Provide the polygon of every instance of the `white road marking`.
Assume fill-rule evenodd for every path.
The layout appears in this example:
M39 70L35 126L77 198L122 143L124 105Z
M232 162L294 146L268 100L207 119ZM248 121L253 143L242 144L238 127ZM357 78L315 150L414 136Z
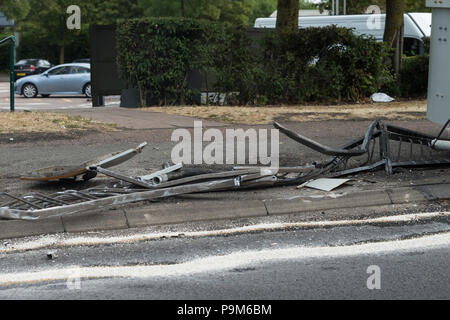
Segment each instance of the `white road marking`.
M197 238L202 237L225 236L254 232L273 231L297 228L316 228L361 225L391 223L404 223L436 218L441 217L450 217L450 212L433 212L431 213L424 213L401 215L381 217L377 218L354 220L322 221L303 222L293 223L281 223L259 224L233 228L215 230L184 232L172 232L156 233L142 232L131 235L105 237L93 236L72 236L68 234L69 238L61 239L61 237L52 235L44 236L32 241L28 239L22 239L7 248L0 248L0 253L8 253L35 250L50 247L84 246L91 245L99 245L125 243L132 243L145 241L158 240L166 238L177 237L181 233L186 237Z
M24 105L29 106L33 106L46 105L50 105L50 103L42 102L28 102L30 103L26 102L28 103L23 103ZM0 103L0 105L6 105L6 103ZM9 103L8 104L9 106Z
M384 254L402 251L412 251L437 248L450 245L450 233L441 234L406 240L379 242L347 246L327 247L297 247L278 249L269 249L258 251L240 251L222 256L212 256L172 265L148 265L120 266L74 267L33 272L5 273L0 275L0 286L19 284L67 280L71 275L76 274L82 279L109 278L140 278L181 276L229 270L239 267L257 265L278 261L333 257L346 257L351 256Z

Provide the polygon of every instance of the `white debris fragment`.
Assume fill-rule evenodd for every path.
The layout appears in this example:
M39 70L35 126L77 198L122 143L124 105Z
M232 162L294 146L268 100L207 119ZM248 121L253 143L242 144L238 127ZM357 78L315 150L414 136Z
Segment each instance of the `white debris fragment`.
M371 100L374 102L379 103L387 103L395 101L395 99L384 93L375 93L371 96Z

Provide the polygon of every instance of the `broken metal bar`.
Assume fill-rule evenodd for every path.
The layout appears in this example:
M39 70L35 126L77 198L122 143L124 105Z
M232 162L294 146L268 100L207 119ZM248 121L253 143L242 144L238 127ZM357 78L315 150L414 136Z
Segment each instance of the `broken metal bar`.
M33 195L35 195L41 198L47 200L45 201L51 202L58 205L65 205L70 204L67 202L56 198L52 198L48 196L38 193L33 193Z
M141 180L145 182L147 181L151 181L156 177L181 169L183 165L180 163L181 164L176 164L163 169L148 175L137 177Z
M96 171L103 174L123 181L128 182L141 187L148 188L146 189L151 188L151 185L141 180L126 176L123 175L97 166L93 166L89 167L89 170Z
M257 170L263 170L267 169L280 174L287 173L301 173L310 172L316 169L317 168L313 165L306 165L308 166L287 167L281 167L277 168L269 167L261 167L241 166L233 167L233 170L246 170L250 169Z
M18 201L26 204L30 206L38 209L42 209L43 207L26 200L19 197L17 197L7 193L1 193L9 197Z
M153 186L152 188L165 188L184 184L189 183L202 181L206 180L219 179L251 174L256 173L260 173L260 170L252 169L246 169L248 170L231 171L206 174L189 177L183 178L162 183L158 185Z
M152 181L154 185L157 185L161 183L169 181L188 177L200 175L205 174L215 173L215 171L208 169L200 168L202 169L194 168L184 168L179 170L163 174L153 177Z
M366 152L363 150L358 150L334 149L327 146L321 144L311 139L293 132L282 126L276 122L274 122L273 125L284 134L290 138L314 150L326 155L333 156L338 156L342 155L351 156L358 156L363 154Z
M104 168L107 168L115 166L127 161L132 158L137 154L141 153L143 149L147 144L147 142L143 142L135 148L124 151L105 159L91 165L100 167Z
M90 166L100 166L107 168L117 165L129 160L136 155L142 152L142 149L148 144L145 142L134 148L121 152L107 155L100 158L82 163L82 164L66 166L59 166L40 169L26 175L20 178L21 180L40 181L51 181L72 178L76 179L77 176L84 175L83 178L87 180L94 177L93 175L86 174L87 169L86 168Z

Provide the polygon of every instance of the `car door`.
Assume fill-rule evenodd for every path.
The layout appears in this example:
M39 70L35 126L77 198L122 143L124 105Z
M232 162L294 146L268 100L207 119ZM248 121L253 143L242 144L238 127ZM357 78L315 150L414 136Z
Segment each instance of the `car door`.
M90 75L90 71L88 68L81 66L71 66L70 69L70 73L67 77L66 86L66 91L69 92L78 93L82 93L83 87L88 81L89 83Z
M65 92L65 79L70 71L70 67L64 66L59 66L61 67L56 67L50 70L46 73L42 75L42 78L38 89L41 94L46 93L50 94Z

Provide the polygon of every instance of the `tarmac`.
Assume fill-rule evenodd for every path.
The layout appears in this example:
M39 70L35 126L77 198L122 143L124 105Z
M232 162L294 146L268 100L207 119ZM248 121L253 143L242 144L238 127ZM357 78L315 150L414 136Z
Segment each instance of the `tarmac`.
M319 196L304 194L288 198L266 198L262 196L244 199L227 195L208 194L190 196L188 201L155 202L150 204L122 207L80 215L29 221L16 221L0 220L0 239L17 238L49 234L89 232L108 230L119 230L164 225L176 225L196 222L246 219L283 216L289 216L298 221L320 221L326 214L327 220L342 219L342 211L347 211L345 218L364 219L391 214L398 208L414 213L414 207L446 204L450 197L450 172L442 169L441 174L427 179L420 179L394 187L388 185L384 188L378 185L372 190L358 190L354 188L341 194L323 193ZM120 127L131 129L170 129L192 127L194 119L189 117L171 115L134 109L111 107L105 108L59 110L67 114L76 115L115 124ZM204 127L223 127L227 125L213 121L203 120ZM432 124L426 124L425 131L434 131L439 127Z

